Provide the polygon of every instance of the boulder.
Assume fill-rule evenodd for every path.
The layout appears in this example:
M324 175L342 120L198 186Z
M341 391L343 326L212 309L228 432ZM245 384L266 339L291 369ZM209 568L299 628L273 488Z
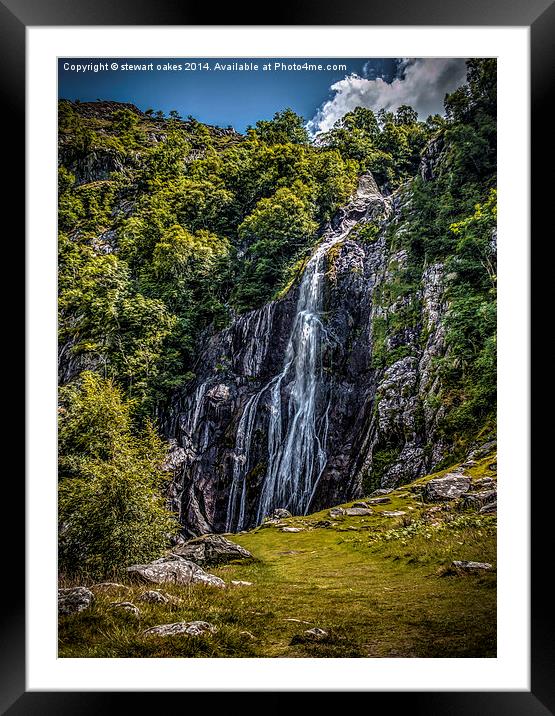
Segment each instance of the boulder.
M198 583L203 583L212 586L221 587L225 587L225 582L220 578L206 572L196 564L190 561L178 558L157 561L144 565L133 565L127 568L129 577L143 583L152 583L156 584L171 583L182 585L186 585Z
M484 563L471 561L453 561L451 567L459 571L470 572L475 572L488 571L492 570L492 565L488 563Z
M177 604L182 601L178 598L156 590L148 590L140 595L138 598L138 601L154 604L158 604L167 603Z
M460 474L452 473L447 473L444 477L431 479L426 485L424 491L424 497L425 501L430 502L446 500L453 500L459 497L468 491L472 480L468 477Z
M381 488L373 491L370 495L370 497L376 497L389 494L389 493L393 492L393 488Z
M192 561L199 565L207 566L211 566L223 564L236 560L247 559L253 559L253 555L245 549L226 538L221 535L207 534L190 540L184 544L173 548L171 554L183 559Z
M231 584L234 586L240 586L238 587L248 586L252 586L253 584L252 582L239 580L231 580Z
M487 504L480 508L479 513L480 514L486 514L493 513L497 512L497 503L496 501Z
M138 600L143 602L155 604L166 603L169 601L167 596L161 592L154 590L148 590L139 596Z
M345 509L344 509L340 507L336 507L329 510L329 515L334 518L341 516L344 516L346 513Z
M497 445L495 440L484 443L476 447L468 453L467 458L469 460L478 460L492 452L497 449Z
M210 636L217 631L216 627L208 622L200 621L195 621L191 622L179 622L168 624L157 625L148 629L143 632L143 636L155 636L166 637L184 634L190 636Z
M372 498L368 500L368 504L370 505L383 504L390 503L391 499L388 497L375 497L377 498Z
M352 507L344 509L344 514L347 516L367 516L373 514L373 510L370 508Z
M278 508L273 511L273 512L270 517L270 519L283 519L287 518L292 517L292 514L287 510L282 508Z
M461 466L464 468L469 468L474 466L477 464L475 460L471 459L469 459L462 463Z
M466 509L470 508L479 509L484 506L497 501L497 490L485 490L485 491L464 493L462 496L462 508Z
M316 627L309 629L304 632L306 637L311 640L318 641L325 639L328 635L328 632L323 629Z
M399 510L397 511L382 511L380 514L386 517L390 518L399 517L404 515L407 513L404 511Z
M496 487L496 480L490 477L485 477L472 482L469 490L478 491L485 489L492 489Z
M330 520L324 519L326 520L319 520L313 523L312 526L314 528L328 528L332 527L335 523Z
M281 528L282 533L283 532L294 533L302 532L303 531L301 528L285 526Z
M130 602L113 602L110 607L112 610L125 612L137 618L140 617L140 612L137 606Z
M356 508L368 508L369 506L370 505L366 502L354 502L351 507Z
M58 614L65 615L81 612L90 607L94 600L93 592L88 588L80 586L72 588L62 588L58 590Z

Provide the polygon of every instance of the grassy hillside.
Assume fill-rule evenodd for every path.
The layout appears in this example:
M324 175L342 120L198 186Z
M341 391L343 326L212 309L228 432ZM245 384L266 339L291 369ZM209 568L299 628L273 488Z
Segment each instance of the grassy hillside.
M146 604L137 600L140 594L154 587L125 584L108 591L93 590L96 596L93 606L84 612L60 618L59 655L63 657L494 657L496 653L496 515L463 510L457 502L426 504L421 501L419 487L432 478L453 470L425 477L390 493L391 503L374 505L372 516L330 517L329 510L303 517L296 517L229 537L253 553L255 561L236 563L208 570L224 579L228 588L164 585L159 589L180 599L178 604ZM143 630L158 624L195 620L208 621L218 629L213 636L144 637ZM473 479L496 476L496 454L489 454L464 471ZM453 560L490 562L494 570L477 574L459 573L450 566ZM129 601L140 607L140 617L110 610L110 602ZM320 641L311 640L303 632L314 627L323 628L329 635ZM232 580L252 581L252 586L232 586ZM402 511L404 515L388 518L383 512ZM301 528L300 532L282 532L282 526Z

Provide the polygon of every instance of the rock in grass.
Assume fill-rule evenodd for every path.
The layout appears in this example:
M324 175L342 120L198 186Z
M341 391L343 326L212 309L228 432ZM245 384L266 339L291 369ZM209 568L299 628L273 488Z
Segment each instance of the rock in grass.
M80 586L72 588L62 588L58 590L58 613L61 615L69 615L75 613L81 612L90 607L94 600L93 592L88 588Z
M472 480L468 477L460 474L453 473L449 473L443 477L431 479L425 486L424 493L424 497L425 501L430 502L456 499L468 491Z
M148 603L155 604L169 603L169 598L164 594L156 590L148 590L139 596L138 600Z
M138 601L154 604L163 604L178 605L182 603L182 599L173 595L155 590L149 590L138 596Z
M462 496L462 508L465 509L471 508L478 509L488 504L496 502L497 496L497 490L484 490L486 491L464 493Z
M467 460L461 464L461 467L465 468L469 468L474 466L477 464L475 460L470 459L468 460Z
M247 631L240 631L238 635L243 636L248 638L252 640L256 640L256 637L251 632Z
M195 621L191 622L179 622L168 624L157 625L148 629L143 632L143 636L153 636L166 637L178 635L199 636L210 636L216 632L217 628L213 625L204 621Z
M329 515L334 518L345 515L345 509L344 509L340 507L336 507L329 510Z
M478 491L490 489L494 489L496 486L496 482L493 478L489 477L486 477L479 479L472 483L469 490Z
M471 561L453 561L451 566L458 571L471 572L475 572L488 571L492 570L492 565L488 563L484 563Z
M399 511L382 511L380 514L383 516L390 518L399 517L404 515L407 513L404 511Z
M312 524L313 529L314 528L329 528L336 524L329 520L318 520Z
M253 555L249 551L220 535L208 534L193 539L180 546L173 548L171 554L190 561L202 566L211 566L223 564L236 560L249 559L253 559Z
M344 514L347 516L367 516L373 514L373 510L370 508L352 507L344 509Z
M140 612L137 606L130 602L113 602L110 606L111 610L120 611L125 612L133 616L138 618L140 616Z
M320 628L317 627L306 630L304 633L306 637L310 640L316 641L320 641L324 639L328 636L328 632Z
M282 527L281 530L282 532L295 533L301 532L304 531L300 528L295 527L291 527L285 526L286 527Z
M239 580L231 580L231 584L234 586L241 586L239 587L248 586L252 586L253 584L252 582Z
M393 492L393 488L381 488L373 491L370 495L371 498L386 495L392 492Z
M467 454L467 460L478 460L492 452L497 449L497 445L495 440L493 440L476 447Z
M276 508L270 516L270 519L283 519L287 518L292 517L292 514L287 510L283 508Z
M360 501L362 502L357 502L353 503L351 507L354 508L368 508L369 506L370 505L366 502Z
M127 568L129 577L139 582L156 584L171 583L182 585L201 583L217 587L225 587L225 582L220 578L206 572L196 564L190 561L178 558L174 558L166 561L157 561L144 565L133 565Z
M390 503L391 499L388 497L383 496L385 497L378 497L369 499L368 502L369 505L383 504Z
M291 645L304 644L312 642L318 642L324 640L328 636L328 632L320 628L314 627L315 628L308 629L302 634L297 634L293 636L290 642Z
M258 529L265 528L274 527L278 528L281 527L286 526L284 522L283 522L279 519L266 518L264 522L260 525Z
M496 501L485 505L479 509L479 514L485 514L496 513L497 511L497 503Z

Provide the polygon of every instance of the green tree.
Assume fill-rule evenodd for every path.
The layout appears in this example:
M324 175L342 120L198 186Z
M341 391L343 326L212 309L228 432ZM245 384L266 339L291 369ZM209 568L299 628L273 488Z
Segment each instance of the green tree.
M234 300L241 310L254 307L271 298L284 274L284 270L289 262L296 260L301 250L313 242L318 224L314 219L315 208L309 188L297 180L291 188L285 187L278 189L272 197L261 199L252 214L247 217L239 227L239 236L247 248L247 258L239 284L235 291Z
M306 144L308 141L308 134L304 124L303 118L298 115L289 107L284 110L275 114L272 120L261 120L256 123L256 131L261 140L268 144L283 144L289 142L296 144Z
M59 567L65 573L99 579L115 575L131 563L145 562L160 556L172 535L176 533L178 526L174 517L166 508L162 491L165 475L161 468L167 451L150 423L139 435L132 432L130 406L114 383L90 372L83 372L79 382L60 389L59 430L60 469L59 477Z

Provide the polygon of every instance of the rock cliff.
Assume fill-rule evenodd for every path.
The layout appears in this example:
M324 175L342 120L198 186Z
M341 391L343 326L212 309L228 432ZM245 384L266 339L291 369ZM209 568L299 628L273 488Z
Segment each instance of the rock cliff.
M392 301L388 291L410 260L406 250L394 250L391 236L406 231L402 209L410 200L410 184L389 197L382 195L371 175L365 175L351 201L325 229L298 282L283 297L235 319L225 331L204 334L199 350L195 380L179 390L164 416L163 427L172 444L169 468L174 474L169 498L188 534L235 531L252 527L277 508L286 508L297 514L312 511L360 496L366 490L397 485L429 472L449 450L436 431L443 409L433 399L440 385L435 360L445 352L442 318L446 309L441 262L422 269L413 292ZM411 305L417 317L401 329L380 334L375 327ZM440 153L435 143L423 160L422 175L431 176ZM385 351L388 359L376 360Z

